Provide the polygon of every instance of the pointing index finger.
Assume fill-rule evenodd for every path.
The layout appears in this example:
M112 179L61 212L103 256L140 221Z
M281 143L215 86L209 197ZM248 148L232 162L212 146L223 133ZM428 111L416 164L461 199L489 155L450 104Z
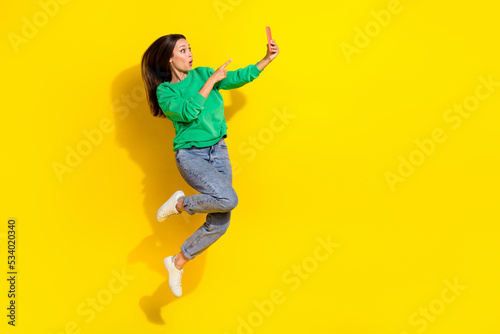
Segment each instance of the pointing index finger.
M226 63L221 66L221 68L225 68L232 60L231 58L230 60L226 62Z

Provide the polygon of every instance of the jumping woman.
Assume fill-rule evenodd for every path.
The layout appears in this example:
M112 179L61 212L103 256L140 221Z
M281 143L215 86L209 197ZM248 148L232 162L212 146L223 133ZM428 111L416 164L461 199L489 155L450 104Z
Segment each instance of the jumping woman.
M234 71L227 71L226 67L233 60L231 59L216 70L209 67L197 67L193 69L193 55L189 44L182 34L170 34L159 38L147 49L142 58L141 70L151 111L154 116L167 118L172 121L175 131L173 146L177 168L186 182L199 193L192 196L185 196L181 190L175 192L157 211L156 219L160 222L183 211L190 215L197 213L206 213L206 222L193 233L182 245L178 254L166 257L163 261L169 276L169 285L173 294L179 298L182 294L181 279L184 265L208 248L225 233L229 225L231 213L238 203L238 198L232 186L232 170L227 147L224 140L227 136L227 126L225 121L223 100L219 90L235 89L253 81L279 53L279 49L274 40L269 41L270 46L266 45L266 56L258 62Z

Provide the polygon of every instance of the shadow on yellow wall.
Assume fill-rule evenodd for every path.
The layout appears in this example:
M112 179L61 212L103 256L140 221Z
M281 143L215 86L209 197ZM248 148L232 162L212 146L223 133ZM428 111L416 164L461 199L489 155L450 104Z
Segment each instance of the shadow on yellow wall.
M182 178L176 166L173 148L174 129L170 120L163 118L156 118L151 113L145 95L145 90L141 76L139 64L120 73L112 83L111 94L115 118L116 138L119 144L127 150L132 160L136 162L144 174L143 185L145 218L150 224L152 234L145 238L129 253L128 263L143 262L150 268L166 278L151 295L147 295L153 288L145 285L145 296L138 302L150 322L158 324L166 323L160 314L161 308L175 300L169 288L167 272L163 264L163 259L178 252L185 239L205 222L205 215L189 215L185 213L172 217L161 223L157 222L155 217L157 209L177 190L182 190L188 196L196 193ZM191 293L200 282L204 270L206 251L186 266L186 271L183 277L183 296ZM245 95L235 90L230 90L232 104L224 107L227 123L237 111L242 109L246 102ZM146 221L138 221L137 224L144 224Z

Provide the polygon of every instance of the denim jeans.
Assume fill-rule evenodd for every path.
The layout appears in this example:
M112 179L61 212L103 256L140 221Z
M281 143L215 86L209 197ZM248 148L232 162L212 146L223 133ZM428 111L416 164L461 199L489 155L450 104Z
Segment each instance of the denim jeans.
M226 144L223 138L212 146L201 148L180 149L175 152L176 164L181 175L189 185L200 193L192 196L185 197L183 206L186 212L191 215L198 213L207 213L206 222L191 235L180 248L188 259L192 259L201 253L222 236L228 228L231 215L231 210L235 208L238 202L238 197L232 186L232 171Z

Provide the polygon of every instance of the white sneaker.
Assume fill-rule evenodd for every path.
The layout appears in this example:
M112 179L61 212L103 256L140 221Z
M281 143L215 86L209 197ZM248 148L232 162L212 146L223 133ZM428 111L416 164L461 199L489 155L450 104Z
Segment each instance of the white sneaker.
M176 209L177 201L185 197L184 192L180 190L178 191L177 191L170 197L168 201L163 204L158 210L156 216L157 221L160 222L164 221L167 218L173 215L181 213Z
M174 256L170 256L165 258L164 260L164 264L168 272L169 280L169 285L172 292L176 297L180 297L182 294L181 278L182 278L183 269L180 269L180 270L176 268L174 262L176 255Z

